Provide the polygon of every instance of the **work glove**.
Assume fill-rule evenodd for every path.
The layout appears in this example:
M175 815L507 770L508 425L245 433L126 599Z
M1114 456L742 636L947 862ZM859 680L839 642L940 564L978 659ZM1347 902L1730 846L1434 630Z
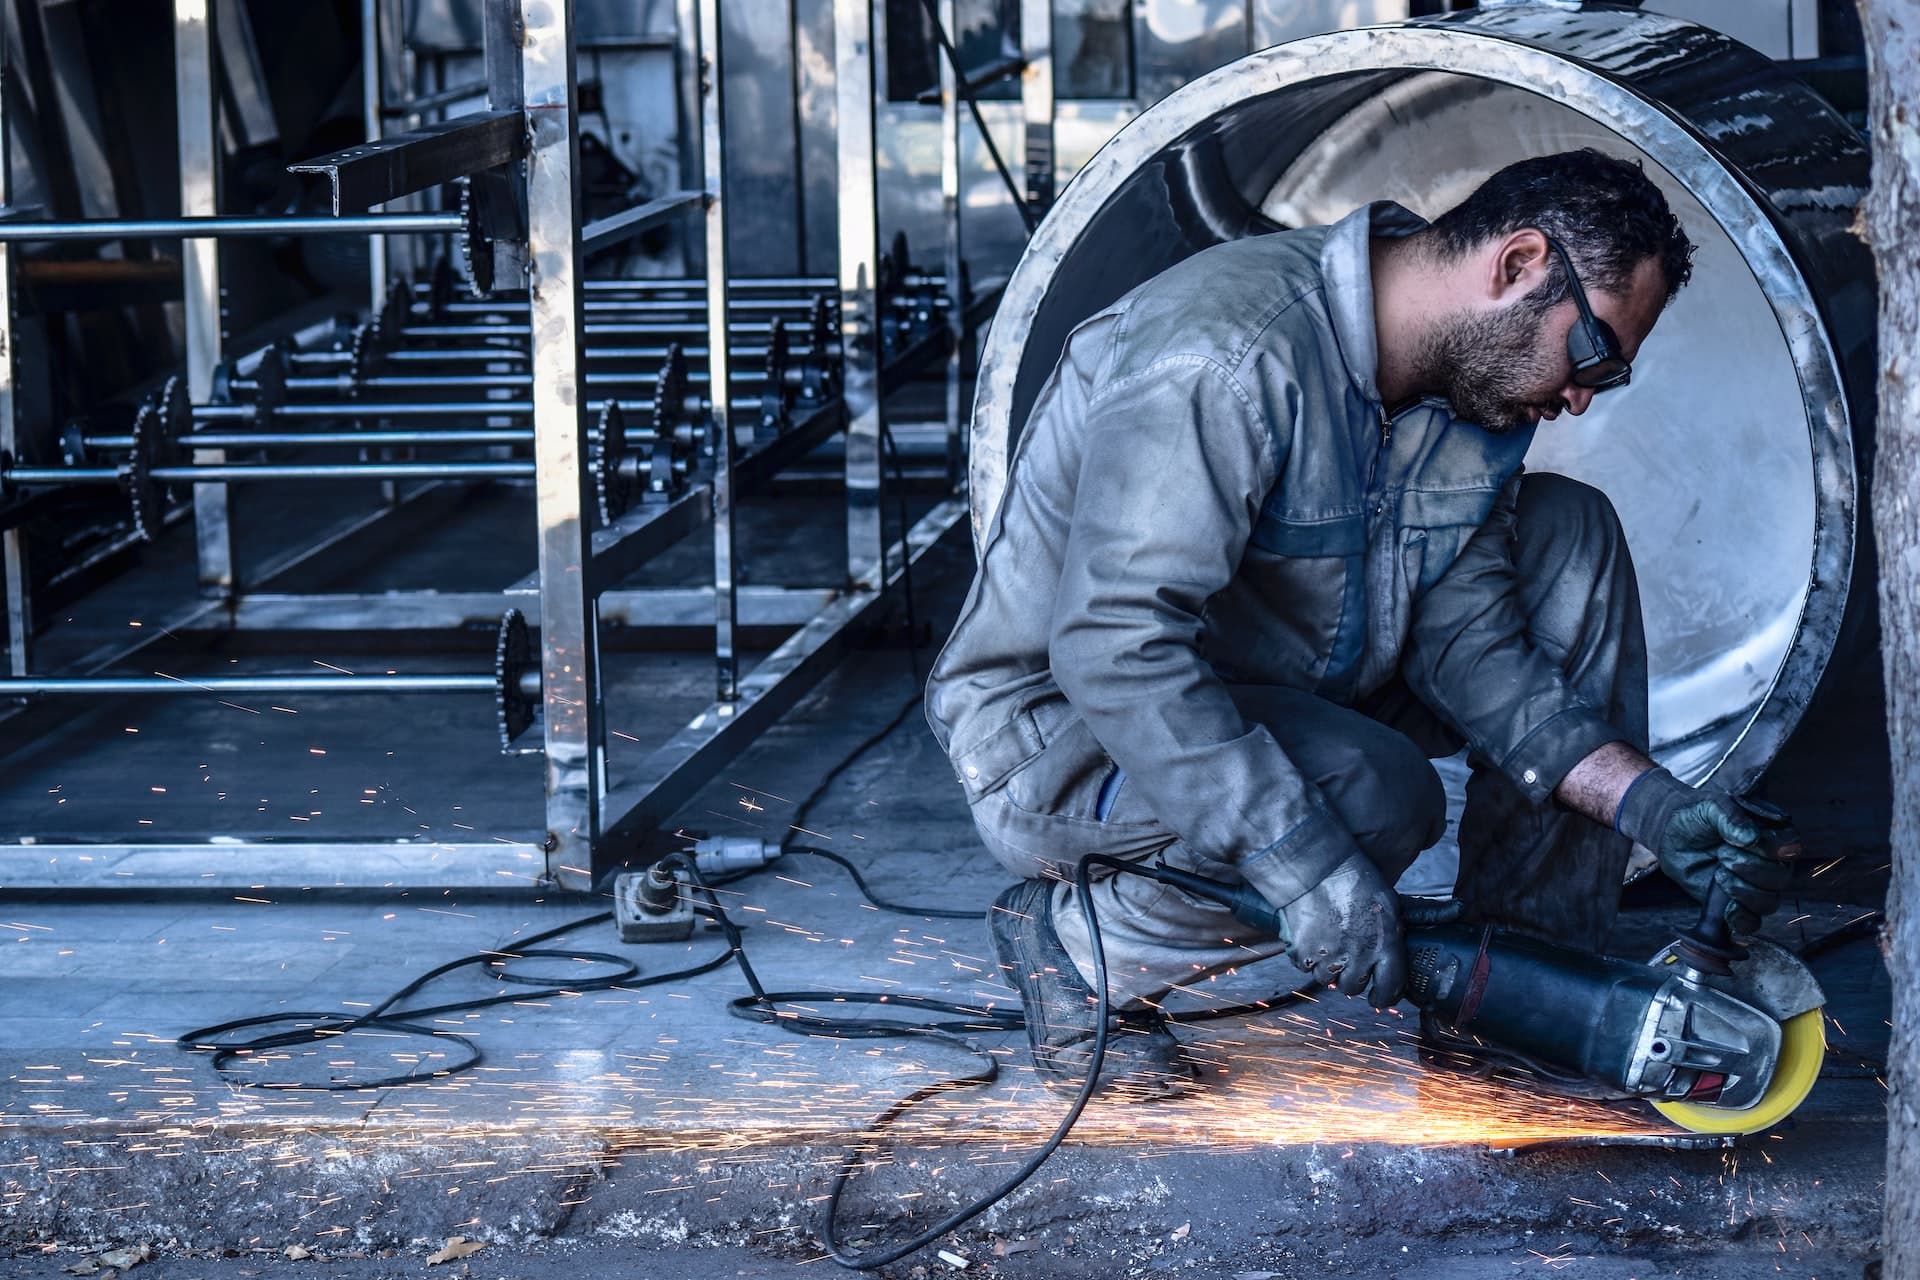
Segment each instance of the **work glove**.
M1798 842L1784 813L1769 806L1745 802L1718 790L1690 787L1659 767L1637 778L1623 797L1615 822L1616 829L1654 852L1663 872L1701 902L1715 883L1729 895L1726 922L1737 935L1757 931L1763 918L1779 905L1780 895L1791 881L1792 869L1785 857Z
M1407 974L1397 896L1367 856L1355 851L1305 893L1282 908L1289 937L1288 955L1299 968L1349 996L1363 996L1376 1008L1388 1008L1400 999Z

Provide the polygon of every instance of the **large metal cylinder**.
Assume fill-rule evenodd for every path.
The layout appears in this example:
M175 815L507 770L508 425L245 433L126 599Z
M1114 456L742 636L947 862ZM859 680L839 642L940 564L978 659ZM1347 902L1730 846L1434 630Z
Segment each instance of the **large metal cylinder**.
M1621 516L1638 566L1650 646L1654 752L1684 777L1744 788L1757 779L1797 721L1836 644L1854 567L1857 441L1871 440L1874 299L1870 255L1847 229L1867 183L1867 153L1859 136L1813 93L1743 44L1686 22L1622 7L1515 5L1294 41L1241 59L1179 89L1123 129L1071 182L1018 263L982 354L972 440L971 487L976 548L998 507L1014 442L1073 325L1173 263L1221 240L1334 220L1370 199L1392 198L1429 217L1451 207L1490 171L1519 158L1587 145L1642 160L1699 246L1694 281L1670 308L1637 360L1631 387L1601 396L1584 417L1542 424L1526 464L1578 477L1606 491Z

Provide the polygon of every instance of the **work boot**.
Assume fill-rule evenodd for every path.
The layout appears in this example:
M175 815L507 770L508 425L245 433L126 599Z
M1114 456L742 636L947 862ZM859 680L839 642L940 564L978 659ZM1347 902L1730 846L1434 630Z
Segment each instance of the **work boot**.
M1417 1051L1419 1060L1426 1069L1493 1081L1538 1094L1594 1102L1620 1102L1642 1097L1619 1087L1576 1074L1523 1053L1497 1045L1478 1036L1456 1030L1425 1010L1421 1011Z
M1052 922L1053 881L1028 879L1008 889L997 898L989 912L990 937L1005 980L1020 993L1031 1051L1039 1080L1055 1093L1077 1095L1087 1077L1096 1033L1097 999L1060 941ZM1108 1037L1100 1072L1100 1095L1138 1101L1179 1093L1193 1081L1194 1070L1158 1009L1110 1009Z

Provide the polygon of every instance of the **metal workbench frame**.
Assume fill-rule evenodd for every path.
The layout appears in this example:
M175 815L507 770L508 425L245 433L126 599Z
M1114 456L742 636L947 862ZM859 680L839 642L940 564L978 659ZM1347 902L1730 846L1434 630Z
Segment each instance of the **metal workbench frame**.
M683 104L698 166L693 198L660 213L701 210L713 451L711 472L685 494L595 530L583 397L582 203L573 4L488 0L487 99L492 110L520 109L527 123L525 172L532 421L540 571L501 595L534 606L541 685L540 752L545 758L545 832L524 844L389 841L52 844L24 840L5 848L7 887L484 886L510 881L582 891L603 878L826 671L912 561L965 519L962 407L974 336L998 294L992 286L961 296L959 100L951 67L942 67L947 332L888 360L882 341L872 0L834 0L838 76L840 401L749 455L739 455L727 394L729 362L720 0L677 0ZM820 590L742 590L733 563L736 482L794 460L837 427L845 429L847 576ZM705 608L715 643L715 699L626 778L609 778L598 644L603 614L679 628ZM945 356L949 494L894 543L885 538L884 396L907 372ZM252 594L234 579L234 533L224 486L196 483L193 504L201 601L184 603L171 623L271 630L312 618L331 598ZM219 213L210 0L175 0L183 216ZM183 240L190 399L207 403L222 350L218 240ZM699 592L605 592L625 570L705 523L713 530L713 587ZM419 592L353 599L355 607L388 610L425 631L459 623L487 601ZM5 535L13 676L29 674L28 582L15 529ZM1051 122L1046 23L1029 21L1028 114ZM743 625L792 627L791 636L750 672L739 671L736 632ZM1043 204L1052 180L1048 135L1036 127L1027 144L1030 195ZM383 0L366 0L364 55L378 63ZM379 67L368 67L369 140L383 128ZM0 371L0 449L12 444L11 381ZM131 655L124 645L92 659L80 676ZM0 303L4 303L13 256L0 240ZM386 258L383 236L374 235L376 283ZM1032 179L1034 156L1048 155L1045 183Z

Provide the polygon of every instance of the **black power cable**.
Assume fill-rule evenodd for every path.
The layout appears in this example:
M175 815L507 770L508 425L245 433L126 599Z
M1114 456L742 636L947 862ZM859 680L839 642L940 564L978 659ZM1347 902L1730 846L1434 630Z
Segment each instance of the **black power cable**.
M1090 873L1094 866L1106 866L1118 874L1133 874L1156 880L1153 869L1102 855L1088 855L1080 859L1074 872L1079 905L1091 941L1096 1002L1094 1039L1087 1075L1071 1105L1042 1146L997 1186L906 1241L860 1253L850 1252L840 1240L836 1223L842 1195L864 1162L858 1157L865 1144L853 1146L834 1176L825 1204L822 1239L834 1261L849 1269L871 1270L906 1257L976 1217L1030 1179L1063 1142L1097 1090L1109 1036L1110 1007L1107 966L1102 939L1090 895ZM989 1064L987 1070L972 1076L953 1078L920 1088L891 1104L867 1129L862 1139L878 1139L916 1104L959 1087L989 1084L997 1077L997 1063L989 1056L965 1045ZM1230 1016L1234 1010L1208 1010L1207 1018ZM888 998L862 993L868 1001L879 1002Z
M796 846L785 849L785 856L804 855L822 859L834 863L845 870L868 901L877 908L894 913L918 917L950 919L978 920L982 918L980 910L966 911L932 907L916 907L894 903L880 897L870 886L854 863L843 856L820 848L805 846Z
M229 1083L261 1089L340 1091L393 1087L443 1077L477 1066L483 1059L480 1049L467 1037L413 1020L518 1001L576 994L621 986L630 989L698 976L724 965L733 956L730 951L683 970L640 979L638 966L621 956L595 951L549 949L526 944L515 949L474 953L426 971L362 1015L348 1016L332 1012L285 1012L233 1020L187 1032L176 1039L176 1046L187 1052L212 1052L212 1066ZM396 1031L457 1043L468 1052L466 1060L425 1073L406 1073L373 1080L334 1080L327 1083L263 1080L233 1070L229 1064L277 1049L332 1040L361 1030ZM413 1009L394 1008L434 979L466 967L492 968L497 981L535 987L533 991L504 994ZM531 956L614 965L616 972L560 985L541 985L544 980L510 973L508 964ZM583 927L611 921L612 912L602 912L575 920L528 938L527 944L538 944ZM234 1040L224 1038L240 1030L288 1023L298 1024L287 1030Z
M683 873L701 902L693 910L720 926L726 950L696 966L640 979L637 965L610 953L529 946L469 955L426 971L363 1015L348 1017L330 1012L285 1012L224 1022L180 1035L175 1045L188 1052L212 1052L214 1068L231 1084L273 1090L345 1091L395 1087L448 1076L481 1063L482 1052L469 1038L411 1020L521 1000L619 987L628 990L702 975L733 961L751 992L728 1003L731 1015L809 1037L852 1039L907 1037L941 1043L973 1056L982 1066L919 1088L895 1101L867 1127L867 1135L880 1136L917 1104L960 1088L989 1085L999 1078L999 1061L965 1037L980 1033L1013 1033L1026 1029L1022 1015L918 995L825 990L769 991L747 957L743 934L691 857L677 851L660 862ZM1096 1091L1106 1049L1110 1014L1104 946L1090 898L1090 872L1095 865L1158 880L1154 868L1089 854L1075 868L1080 908L1092 942L1097 1004L1095 1038L1088 1074L1075 1100L1039 1151L994 1189L905 1242L862 1254L848 1252L839 1239L836 1220L841 1197L862 1163L857 1145L841 1163L828 1194L822 1237L835 1261L854 1270L870 1270L901 1258L976 1217L1025 1182L1062 1143ZM228 1063L277 1049L335 1039L359 1030L397 1031L457 1043L468 1052L466 1060L428 1072L321 1084L256 1079L234 1071ZM439 976L470 966L491 967L499 981L535 986L537 990L408 1009L394 1007ZM563 985L538 985L546 980L512 973L505 966L529 956L611 964L619 971ZM789 852L823 858L845 868L876 908L917 917L979 919L979 913L906 906L877 898L851 861L822 849L800 848ZM1264 1012L1286 1003L1290 994L1168 1018L1181 1025ZM869 1006L937 1015L919 1020L870 1017L828 1017L814 1010L821 1004ZM611 921L612 913L602 911L527 938L527 944L543 943L574 930ZM237 1030L288 1023L300 1024L289 1030L237 1040L224 1039Z

